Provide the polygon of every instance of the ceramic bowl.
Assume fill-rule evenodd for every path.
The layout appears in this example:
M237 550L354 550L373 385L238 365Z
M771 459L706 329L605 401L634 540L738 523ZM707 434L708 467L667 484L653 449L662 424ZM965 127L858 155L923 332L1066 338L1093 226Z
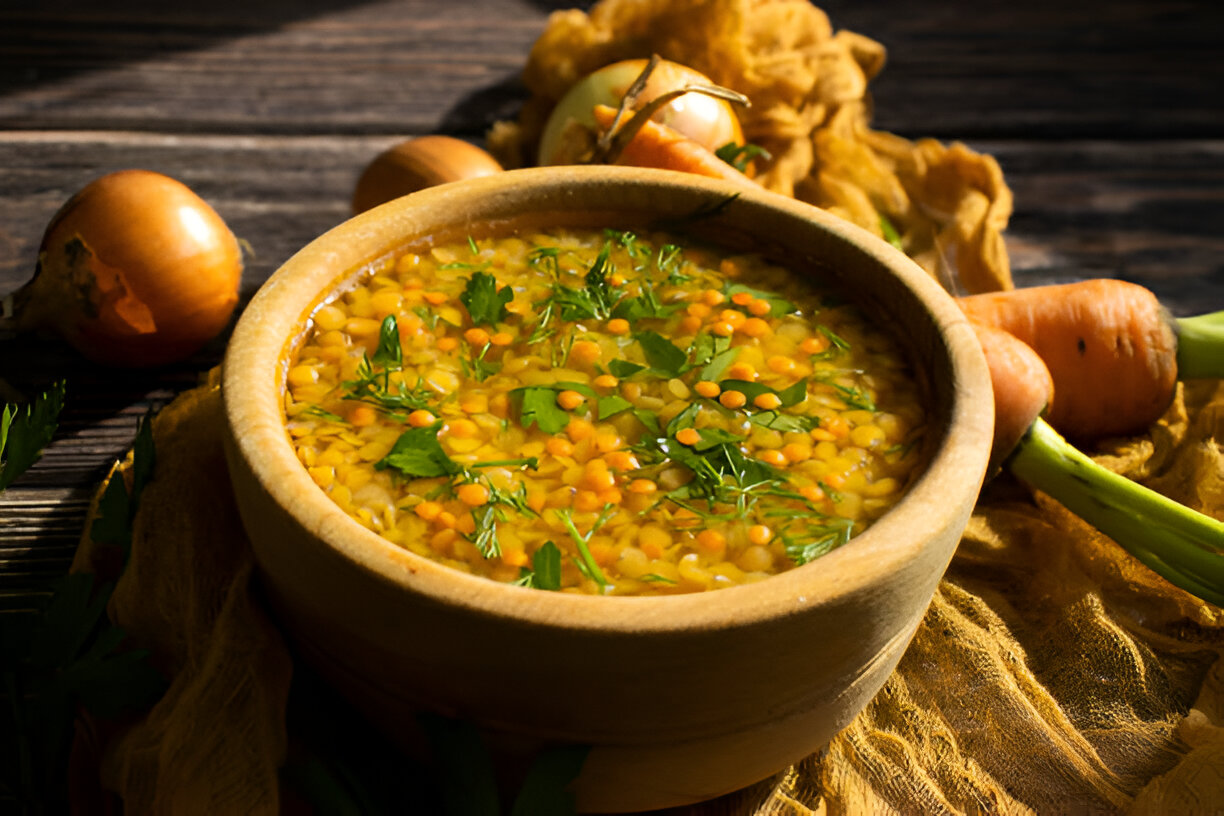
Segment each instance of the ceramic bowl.
M387 732L410 744L422 709L473 722L501 745L578 744L591 748L574 789L583 812L641 811L704 800L762 780L821 747L868 703L898 662L932 598L978 495L990 450L993 410L989 376L974 334L953 301L921 269L887 243L821 210L771 193L729 189L720 182L665 171L576 167L523 170L434 188L388 203L339 225L302 249L266 282L240 318L224 361L223 391L228 421L227 451L236 497L274 613L302 656ZM694 229L736 247L751 246L843 288L865 312L899 335L929 393L929 463L905 497L861 536L808 565L754 584L686 596L609 598L531 590L482 579L416 556L352 522L310 479L293 452L282 418L286 360L309 314L344 280L402 247L432 236L496 233L518 223L628 227L685 219Z

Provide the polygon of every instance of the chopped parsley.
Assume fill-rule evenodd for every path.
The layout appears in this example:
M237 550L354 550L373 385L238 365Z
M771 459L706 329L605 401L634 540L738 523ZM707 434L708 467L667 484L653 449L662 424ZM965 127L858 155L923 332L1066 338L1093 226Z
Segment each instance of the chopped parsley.
M463 469L447 455L438 440L438 433L443 423L438 422L428 426L408 429L400 435L387 455L374 464L375 469L382 470L390 468L401 475L411 478L429 478L455 475Z
M503 320L507 310L507 304L513 300L513 290L509 285L498 288L496 277L483 271L478 271L468 279L464 290L458 297L467 310L473 325L494 325Z
M392 378L392 373L402 373L402 349L395 317L389 314L381 324L378 345L373 356L365 353L357 369L357 379L343 382L342 386L347 392L341 395L342 400L366 402L387 411L394 413L423 409L429 406L429 393L419 379L414 386L408 386L402 378Z
M549 540L539 547L533 555L531 568L521 568L519 578L515 583L521 586L544 590L556 591L561 588L561 551L553 541Z

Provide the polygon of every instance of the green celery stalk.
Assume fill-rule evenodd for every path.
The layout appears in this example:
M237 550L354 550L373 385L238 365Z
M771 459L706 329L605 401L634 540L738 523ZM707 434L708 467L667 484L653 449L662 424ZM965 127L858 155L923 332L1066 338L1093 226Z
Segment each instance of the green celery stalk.
M1224 378L1224 311L1194 317L1176 318L1172 321L1178 338L1176 355L1179 379Z
M1136 558L1175 585L1211 603L1224 607L1224 524L1100 466L1069 443L1040 417L1013 451L1006 463L1012 474L1044 492L1119 544Z

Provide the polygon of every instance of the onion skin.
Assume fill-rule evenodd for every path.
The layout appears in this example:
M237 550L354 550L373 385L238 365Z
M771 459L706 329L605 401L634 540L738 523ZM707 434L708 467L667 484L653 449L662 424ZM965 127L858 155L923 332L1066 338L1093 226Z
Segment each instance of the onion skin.
M351 204L354 213L360 213L393 199L436 185L503 172L502 166L486 151L461 139L442 135L427 135L401 142L378 155L364 170L356 185Z
M619 106L621 99L649 62L644 59L632 59L614 63L597 70L574 85L556 105L546 123L540 140L538 161L541 165L573 163L571 142L574 134L566 134L567 129L578 127L594 132L599 129L593 111L597 105ZM730 102L697 93L687 93L657 111L652 120L668 126L714 151L731 142L742 144L744 140L741 126ZM639 107L662 94L693 84L714 84L704 74L675 62L660 60L634 104Z
M38 269L33 280L13 297L16 330L51 329L91 361L122 367L159 366L186 358L224 330L236 306L243 264L240 244L217 213L185 185L169 177L147 170L123 170L101 177L81 189L53 216L40 245Z

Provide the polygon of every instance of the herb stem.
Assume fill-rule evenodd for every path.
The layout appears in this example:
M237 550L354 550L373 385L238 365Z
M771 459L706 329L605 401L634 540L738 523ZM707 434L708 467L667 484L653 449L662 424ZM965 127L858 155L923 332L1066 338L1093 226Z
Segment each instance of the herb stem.
M559 510L558 515L562 520L579 553L581 571L602 589L606 587L608 582L601 569L588 548L588 538L606 519L610 508L606 507L604 511L598 518L590 531L584 536L578 531L568 510Z
M507 467L520 466L534 469L538 467L538 458L534 457L524 457L520 458L497 460L490 460L473 463L468 468Z

